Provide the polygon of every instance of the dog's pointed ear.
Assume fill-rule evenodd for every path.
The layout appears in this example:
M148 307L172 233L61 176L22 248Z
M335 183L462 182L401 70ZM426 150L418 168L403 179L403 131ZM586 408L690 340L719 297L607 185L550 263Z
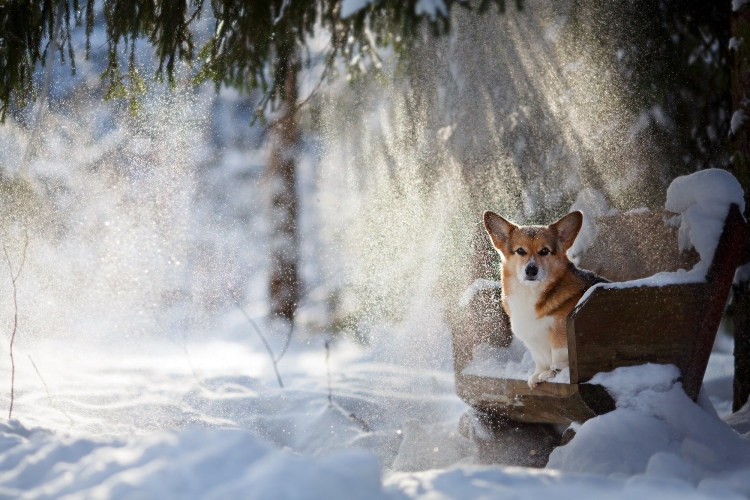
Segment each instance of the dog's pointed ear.
M566 252L573 244L582 226L583 220L583 213L579 211L575 211L568 214L549 227L554 229L557 235L558 241L564 252Z
M484 222L485 228L491 239L493 245L505 258L508 254L509 250L510 234L519 227L494 212L486 211L484 214Z

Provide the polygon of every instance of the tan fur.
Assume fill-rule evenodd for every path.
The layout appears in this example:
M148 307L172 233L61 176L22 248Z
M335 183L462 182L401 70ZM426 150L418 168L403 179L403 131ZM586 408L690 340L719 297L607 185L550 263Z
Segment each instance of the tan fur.
M567 349L566 319L568 315L586 290L596 282L604 280L588 272L576 268L569 260L566 253L574 241L582 225L583 215L580 211L569 214L550 226L518 226L491 212L485 212L484 219L486 228L494 246L503 259L502 288L502 300L504 309L515 323L509 300L515 293L517 297L534 297L536 317L526 321L525 325L533 323L531 331L541 326L548 329L547 348L552 350ZM548 372L564 368L552 362L545 367L538 381L544 381L549 377ZM531 279L524 273L533 258L539 274ZM515 332L529 347L540 371L540 358L527 340L522 337L521 332ZM529 385L533 388L538 380L529 379ZM540 353L540 346L535 344L536 351ZM566 353L564 364L568 366ZM524 254L520 255L519 248Z

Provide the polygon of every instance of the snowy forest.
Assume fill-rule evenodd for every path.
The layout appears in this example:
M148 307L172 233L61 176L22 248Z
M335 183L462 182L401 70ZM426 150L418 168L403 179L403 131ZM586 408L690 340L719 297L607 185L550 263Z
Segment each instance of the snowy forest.
M0 0L0 498L295 499L538 499L750 498L750 235L745 219L750 192L750 1L746 0L135 0ZM539 232L574 210L584 215L575 242L552 255L606 278L580 291L562 320L566 364L537 385L529 380L539 363L509 303L512 258L503 254L483 220L486 210Z

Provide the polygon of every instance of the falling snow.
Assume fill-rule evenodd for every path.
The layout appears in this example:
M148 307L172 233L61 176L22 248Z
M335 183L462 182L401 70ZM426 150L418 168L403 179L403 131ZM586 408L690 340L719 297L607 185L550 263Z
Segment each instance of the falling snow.
M498 287L497 281L472 277L470 254L482 210L493 209L521 223L554 219L572 205L587 217L573 254L578 255L597 237L596 216L642 208L649 200L639 184L654 161L643 144L654 125L664 132L675 126L661 106L630 110L609 70L565 44L568 16L549 2L531 0L520 13L509 8L505 17L474 20L461 8L452 20L453 36L436 42L419 59L428 67L410 88L363 81L357 87L334 83L326 91L299 146L297 193L299 198L300 268L304 289L288 351L284 351L289 326L268 319L267 283L272 250L291 246L288 236L270 234L274 216L266 208L277 187L265 175L264 127L249 125L258 95L189 86L190 69L180 67L174 90L153 83L136 118L118 103L101 101L98 76L107 45L102 25L92 35L92 59L78 62L76 78L57 66L39 150L28 166L29 191L0 205L1 237L12 263L19 261L24 233L29 232L28 257L18 283L19 314L13 418L0 421L0 498L357 498L368 499L501 498L744 498L748 497L748 408L730 418L733 340L721 332L711 358L700 406L687 399L671 367L641 367L599 376L617 397L618 410L578 426L578 435L541 470L479 463L476 444L458 433L458 419L469 408L455 393L450 324L478 292ZM668 198L682 214L680 231L708 260L707 227L697 217L719 221L715 198L701 196L695 184L721 189L722 199L741 202L727 177L700 173ZM518 343L500 353L487 344L479 345L467 373L525 379L533 366L529 354ZM0 127L1 188L9 190L29 141L28 116L20 113ZM10 280L0 275L0 330L10 332L13 317ZM0 350L0 410L9 407L8 344ZM448 10L444 0L418 0L414 12L435 18ZM301 76L300 95L309 95L321 75L319 66ZM340 15L345 18L368 7L370 0L343 0ZM268 353L253 324L266 336L285 388L280 388ZM739 130L747 116L740 110L731 119L732 134ZM390 52L382 62L386 78L396 72ZM213 30L212 19L198 20L202 37ZM151 71L143 43L138 45L137 58ZM566 383L566 372L550 383Z

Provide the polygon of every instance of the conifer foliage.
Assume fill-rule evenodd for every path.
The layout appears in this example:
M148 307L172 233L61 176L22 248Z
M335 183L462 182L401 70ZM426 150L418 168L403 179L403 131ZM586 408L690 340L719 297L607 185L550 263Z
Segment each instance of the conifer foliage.
M257 114L263 118L268 104L277 109L285 99L284 83L291 64L290 55L300 48L303 54L307 38L322 29L330 36L325 55L329 69L337 57L344 58L349 75L355 77L362 72L379 66L376 46L392 45L398 52L407 46L425 19L437 34L449 30L449 10L456 4L469 9L468 3L451 0L389 0L361 1L364 7L345 18L341 18L342 0L140 0L104 0L103 6L106 25L108 50L107 66L101 76L108 81L107 97L130 97L132 111L137 111L137 95L146 89L134 61L135 44L143 38L152 45L159 64L155 78L174 83L175 65L180 60L197 68L196 84L210 79L216 86L227 85L243 90L261 89L264 96ZM38 64L44 60L54 28L56 11L59 1L66 2L59 56L62 63L68 58L74 73L75 58L70 35L73 28L84 27L86 31L86 58L90 48L89 40L94 24L94 0L85 0L7 0L0 5L0 117L4 120L11 105L22 108L35 98L34 74ZM216 21L214 34L204 46L196 47L192 25L202 16L212 14ZM495 3L503 12L505 0L483 0L478 5L480 12ZM432 9L417 9L419 3L433 5Z
M36 97L34 75L37 64L41 63L45 58L54 29L58 2L46 0L15 1L11 0L0 3L0 122L4 122L11 104L23 108ZM62 21L61 37L59 45L59 59L64 63L69 58L71 70L75 74L75 60L71 40L71 22L76 26L81 26L85 22L87 41L93 29L94 19L94 0L86 0L85 6L78 0L69 0L66 4ZM90 49L90 43L86 43L86 58Z

